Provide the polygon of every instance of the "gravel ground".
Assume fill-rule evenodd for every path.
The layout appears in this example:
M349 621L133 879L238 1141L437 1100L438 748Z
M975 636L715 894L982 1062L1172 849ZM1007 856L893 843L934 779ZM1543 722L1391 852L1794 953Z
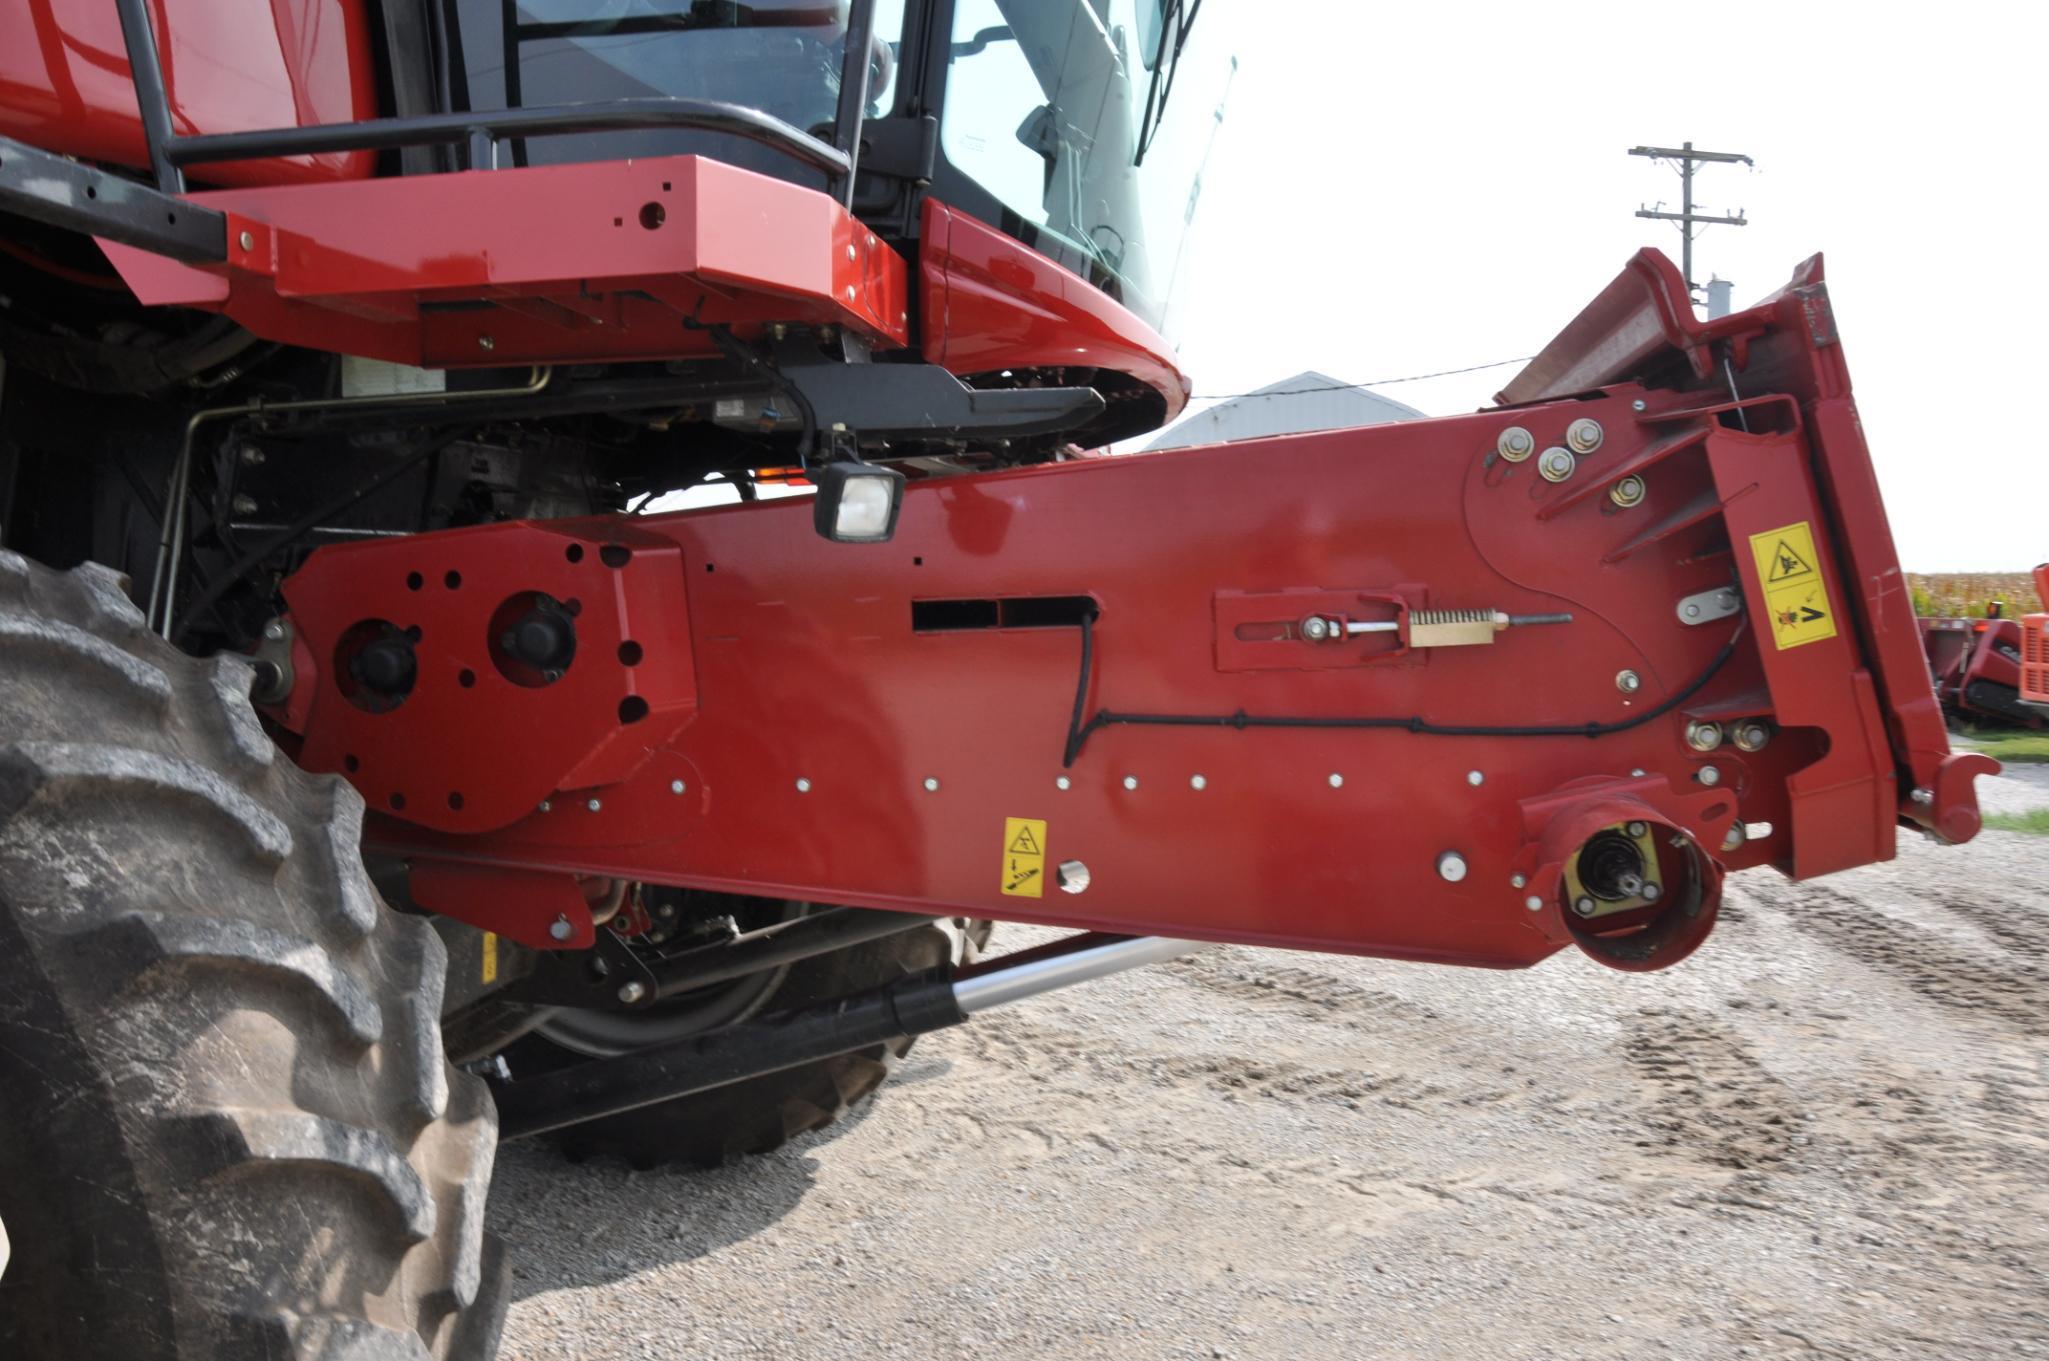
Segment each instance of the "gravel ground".
M1995 831L1958 850L1903 837L1899 861L1800 886L1757 872L1733 882L1715 940L1678 970L1640 977L1608 971L1573 953L1515 975L1227 947L1026 1004L921 1042L878 1102L827 1135L717 1174L635 1173L617 1165L566 1166L542 1149L510 1145L500 1155L492 1218L511 1243L515 1296L504 1347L508 1358L1351 1357L2049 1357L2049 841ZM1980 783L1988 809L2049 806L2049 767ZM1010 928L998 944L1027 944L1048 934Z

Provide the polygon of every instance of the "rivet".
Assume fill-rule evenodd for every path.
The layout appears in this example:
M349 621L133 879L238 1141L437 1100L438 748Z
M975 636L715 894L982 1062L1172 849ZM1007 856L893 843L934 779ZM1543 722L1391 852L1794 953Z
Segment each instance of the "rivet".
M1068 790L1071 786L1070 778L1063 775L1056 778L1055 782L1056 788L1062 791Z
M680 795L686 792L686 782L680 779L676 779L671 782L670 787L671 793L675 795Z
M1510 878L1511 886L1519 889L1525 887L1527 883L1527 877L1520 873L1515 873Z
M245 251L253 250L254 238L250 231L245 230L240 232L238 239L240 248Z
M1455 851L1445 851L1438 856L1436 866L1439 876L1447 882L1460 882L1466 877L1468 870L1467 863L1462 855Z
M1198 773L1191 776L1190 781L1191 788L1198 791L1205 789L1207 784L1206 776Z
M1573 904L1573 908L1576 914L1583 917L1588 917L1594 914L1596 907L1594 900L1586 895L1576 899Z
M1648 828L1647 823L1640 820L1627 822L1625 830L1631 838L1640 838L1647 834Z
M1328 780L1329 785L1334 789L1343 787L1344 781L1344 776L1340 773L1334 772L1329 775Z
M495 348L495 340L489 335L480 335L478 338L478 344L481 349L489 351Z
M1129 791L1138 789L1139 783L1137 777L1132 775L1128 775L1123 778L1122 783L1124 788Z
M594 813L600 811L602 806L601 801L597 798L592 798L587 801L586 806L587 810Z
M574 935L574 929L566 915L558 915L557 919L549 926L549 933L552 938L558 940L568 940Z
M855 245L849 242L846 249L847 257L850 262L857 260L857 251Z
M849 285L846 290L847 299L851 303L856 299L856 290L854 286Z
M1541 911L1543 906L1543 899L1536 895L1531 895L1525 898L1525 907L1532 912Z
M934 777L926 777L922 782L923 788L928 792L937 792L940 787L940 781Z
M1632 409L1637 412L1642 412L1647 410L1647 401L1640 398L1632 401Z
M552 810L552 802L549 800L542 800L538 806L538 811L545 814Z
M1482 771L1476 769L1468 772L1466 780L1469 785L1477 787L1483 784L1485 777Z
M813 785L808 778L800 777L795 781L795 787L798 793L809 793Z
M1641 778L1645 776L1646 772L1643 768L1633 768L1630 773L1632 778Z

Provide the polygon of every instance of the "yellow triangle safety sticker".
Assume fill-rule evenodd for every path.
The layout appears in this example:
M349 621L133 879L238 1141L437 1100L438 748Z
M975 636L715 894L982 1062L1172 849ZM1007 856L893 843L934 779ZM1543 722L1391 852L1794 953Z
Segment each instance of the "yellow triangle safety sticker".
M1775 648L1782 650L1839 636L1825 577L1809 521L1803 521L1748 536Z
M1042 898L1044 889L1047 824L1045 820L1008 817L1005 821L999 892L1004 896Z

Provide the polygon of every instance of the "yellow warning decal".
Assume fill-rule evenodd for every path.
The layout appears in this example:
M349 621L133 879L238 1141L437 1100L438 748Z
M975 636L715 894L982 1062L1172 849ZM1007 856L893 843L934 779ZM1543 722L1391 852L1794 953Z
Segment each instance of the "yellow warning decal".
M1772 627L1776 647L1781 650L1837 636L1837 627L1809 522L1801 521L1778 529L1751 535L1750 542Z
M482 934L481 951L481 982L487 985L495 982L499 973L497 944L499 940L495 933L487 931Z
M1012 817L1005 820L1000 890L1004 896L1043 897L1047 822L1043 820Z

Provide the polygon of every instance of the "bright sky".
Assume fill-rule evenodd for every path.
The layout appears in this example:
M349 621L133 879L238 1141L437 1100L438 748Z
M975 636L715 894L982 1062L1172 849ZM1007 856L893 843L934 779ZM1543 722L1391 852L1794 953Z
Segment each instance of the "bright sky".
M1534 353L1646 243L1678 257L1678 228L1633 217L1639 205L1679 206L1676 172L1624 152L1642 143L1750 153L1758 167L1709 166L1697 178L1696 201L1714 211L1746 209L1750 226L1705 228L1696 247L1696 279L1732 278L1738 307L1776 289L1805 255L1825 250L1829 286L1903 562L1910 571L2022 570L2049 558L2049 434L2030 417L2045 358L2035 261L2049 201L2039 168L2049 8L2036 5L1751 4L1371 5L1335 1L1207 0L1196 27L1235 31L1241 62L1175 302L1184 364L1201 392L1240 392L1312 367L1351 382L1401 376ZM1385 392L1435 415L1484 406L1514 369L1386 387Z

